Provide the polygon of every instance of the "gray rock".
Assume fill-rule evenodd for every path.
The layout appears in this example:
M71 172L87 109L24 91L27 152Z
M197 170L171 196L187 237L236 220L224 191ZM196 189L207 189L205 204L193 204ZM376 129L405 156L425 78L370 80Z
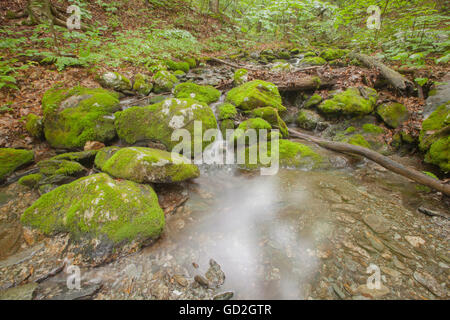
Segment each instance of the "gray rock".
M38 286L38 284L33 282L22 286L12 288L2 291L0 291L0 300L31 300L33 299L33 295Z
M439 297L442 298L446 297L446 293L444 289L440 286L436 279L434 278L429 274L423 271L415 271L413 275L414 279L434 294Z
M436 90L434 95L427 97L426 104L423 111L424 119L428 118L438 107L450 101L450 72L441 80L444 84L436 86L435 90Z
M374 232L379 233L385 233L390 230L389 222L381 216L373 214L370 214L363 216L363 220Z

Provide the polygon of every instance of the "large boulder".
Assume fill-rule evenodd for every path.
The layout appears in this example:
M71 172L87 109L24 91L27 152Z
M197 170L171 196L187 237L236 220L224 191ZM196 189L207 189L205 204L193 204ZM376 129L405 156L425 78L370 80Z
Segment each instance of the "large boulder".
M0 181L2 180L12 173L17 169L33 161L34 157L34 151L16 149L8 148L0 148Z
M82 148L87 141L96 141L105 142L113 139L116 135L114 124L114 113L118 111L120 107L117 93L113 93L104 89L92 89L81 87L75 87L71 89L51 89L45 93L42 102L44 118L43 120L45 137L52 147L65 149Z
M180 141L172 141L171 137L174 131L178 129L185 129L189 131L191 135L191 150L194 150L194 143L196 139L194 135L194 122L199 120L202 124L202 134L209 129L217 129L217 122L212 109L205 104L192 99L182 99L170 98L160 103L144 107L133 107L116 114L116 126L117 132L120 138L129 144L134 144L139 141L154 141L161 142L170 152ZM203 149L212 142L207 141L203 141Z
M124 241L142 240L159 237L164 227L164 214L158 203L157 195L150 186L137 184L133 182L124 180L118 181L113 179L106 174L101 173L82 178L69 184L63 185L44 195L23 213L21 220L23 224L38 229L46 235L51 235L62 232L70 233L73 238L105 238L116 243Z
M390 127L395 129L405 122L409 116L409 112L403 104L397 103L389 103L380 105L377 109L377 113L386 124Z
M440 167L445 172L450 172L450 137L448 128L450 124L450 101L445 104L437 108L422 124L422 128L419 139L420 139L420 149L424 152L426 152L425 161L428 163L434 164Z
M175 87L174 92L176 98L191 98L200 102L208 104L218 101L221 95L220 91L211 86L204 86L189 82L179 84Z
M182 156L177 154L172 154L168 152L156 149L135 147L121 149L116 152L108 159L105 162L97 161L101 170L116 178L125 179L140 183L168 183L179 182L199 177L200 173L198 167Z
M347 115L356 116L369 114L374 111L377 99L377 91L371 88L366 87L364 88L349 88L343 92L335 92L332 98L321 103L318 107L319 111L324 114L337 115Z
M260 80L254 80L246 83L229 91L227 95L226 100L242 110L251 110L263 107L272 107L281 112L286 111L286 109L282 104L282 99L277 87L274 84Z

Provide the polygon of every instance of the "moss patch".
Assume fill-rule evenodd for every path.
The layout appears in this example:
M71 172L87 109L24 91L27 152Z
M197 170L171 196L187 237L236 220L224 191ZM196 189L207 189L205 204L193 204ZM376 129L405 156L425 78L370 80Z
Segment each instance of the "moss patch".
M377 97L377 93L373 88L364 88L366 98L362 97L359 88L349 88L343 92L335 94L332 98L321 103L318 107L319 111L325 114L346 115L363 115L371 113L374 109L376 103Z
M188 62L178 62L170 60L168 60L167 59L166 64L169 70L174 71L180 70L186 73L189 72L190 68L190 66Z
M320 53L320 57L328 61L332 61L333 60L342 58L346 53L346 51L341 49L330 49L332 48L324 50Z
M326 60L320 57L314 57L310 56L312 57L305 57L302 61L301 60L302 64L313 65L311 66L320 65L324 65L328 62Z
M218 113L219 111L218 119L220 120L235 119L237 115L238 114L235 106L229 103L225 103L218 106Z
M154 92L157 93L170 92L178 81L178 79L175 75L170 72L165 70L160 70L162 71L159 71L153 76L152 81L154 84Z
M175 87L174 92L176 98L189 98L208 104L218 101L221 95L220 91L211 86L206 86L198 85L194 83L187 82L178 85Z
M19 179L18 183L21 185L31 188L33 188L37 187L38 183L42 180L44 176L43 175L38 173L39 174L33 174L25 176Z
M409 115L408 111L405 106L399 103L391 103L385 104L380 105L377 109L377 113L381 118L388 126L392 128L396 128L400 126L404 122L408 119Z
M304 108L308 109L316 106L320 104L323 100L323 99L320 95L316 94L315 94L312 96L305 102L304 107Z
M369 124L364 124L362 127L364 133L375 134L382 134L384 133L384 129L380 127L373 124L371 124L367 123Z
M149 95L151 91L153 88L153 84L151 83L149 78L145 75L138 73L135 77L133 86L133 90L135 91L141 95L145 96Z
M16 149L8 148L0 148L0 181L7 177L8 175L12 173L17 169L27 164L32 162L34 158L34 151Z
M270 125L275 127L280 130L280 132L284 138L289 136L289 134L287 126L284 121L280 117L277 109L270 107L265 107L263 108L259 108L252 110L251 115L252 117L261 118L267 121Z
M248 70L244 69L239 69L235 71L234 76L234 84L238 86L239 86L247 82L248 80Z
M25 124L26 129L31 136L38 139L41 139L44 135L43 127L42 118L39 117L33 114L28 114L27 118L26 119L26 126Z

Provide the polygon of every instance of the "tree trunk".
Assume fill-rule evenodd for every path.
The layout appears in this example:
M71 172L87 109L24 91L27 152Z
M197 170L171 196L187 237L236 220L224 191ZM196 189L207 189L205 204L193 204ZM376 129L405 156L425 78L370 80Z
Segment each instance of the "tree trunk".
M220 4L219 0L210 0L209 3L209 7L211 12L218 14L219 12Z

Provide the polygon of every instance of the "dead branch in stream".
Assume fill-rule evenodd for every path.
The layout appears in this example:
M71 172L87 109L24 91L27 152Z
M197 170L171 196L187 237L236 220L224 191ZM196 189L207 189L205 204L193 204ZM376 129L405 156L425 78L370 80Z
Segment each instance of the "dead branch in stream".
M415 87L413 83L396 71L388 67L384 64L378 60L374 58L361 53L351 52L348 57L356 59L363 63L366 66L370 68L374 68L378 69L381 74L387 79L392 86L404 94L411 94L414 90Z
M394 161L389 158L369 149L345 143L335 142L330 141L302 133L292 129L289 129L289 133L294 137L313 142L320 146L334 151L359 155L371 160L389 170L435 190L439 191L448 196L450 196L450 185L445 184L418 171L411 168L406 167L401 164Z

